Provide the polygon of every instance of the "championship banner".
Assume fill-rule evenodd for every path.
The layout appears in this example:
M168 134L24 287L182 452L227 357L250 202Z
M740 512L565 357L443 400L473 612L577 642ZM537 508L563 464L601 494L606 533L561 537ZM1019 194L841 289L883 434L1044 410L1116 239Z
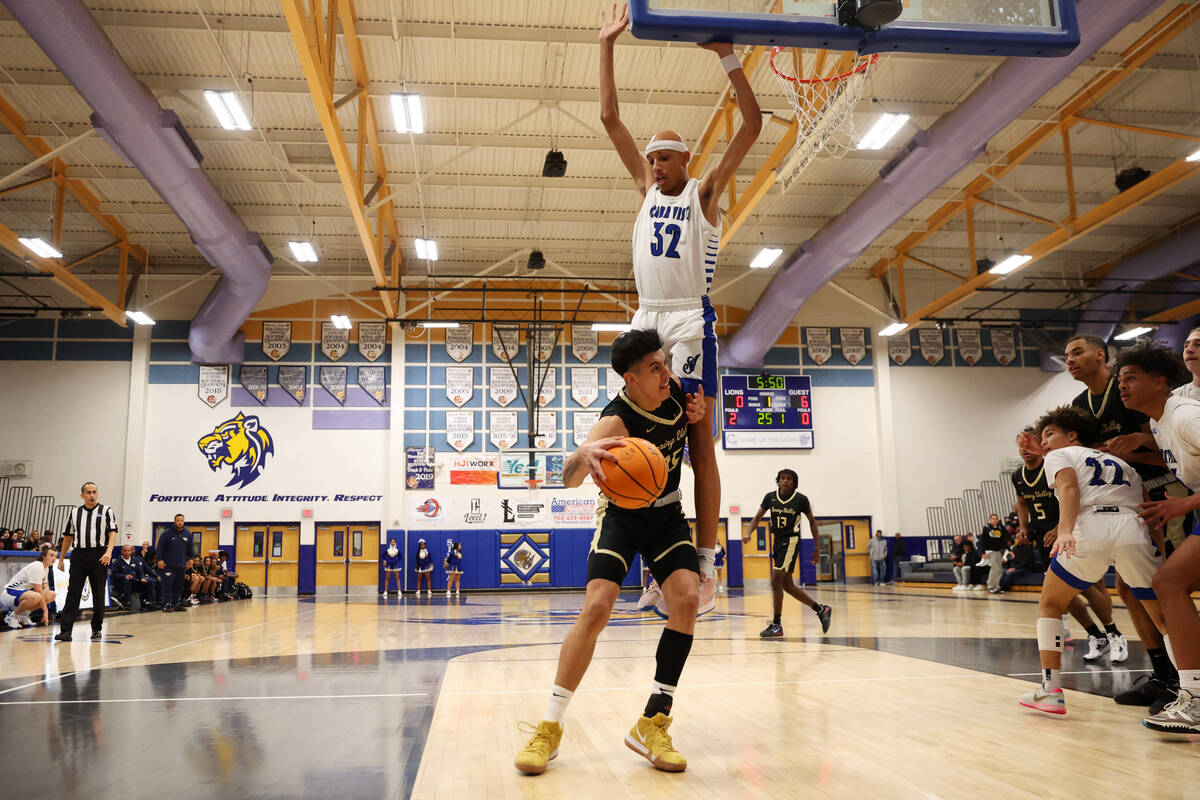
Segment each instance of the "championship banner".
M432 448L422 447L406 447L406 485L409 490L432 490L434 486L434 457Z
M515 375L509 367L490 367L489 372L489 392L491 399L501 406L506 406L518 397L518 388Z
M831 328L804 328L805 343L809 359L818 365L823 365L828 361L832 354Z
M896 364L901 366L907 363L910 359L912 355L911 339L908 331L905 331L888 338L888 350L890 359Z
M580 361L586 363L591 361L596 355L598 351L598 339L597 332L588 325L571 325L571 346L572 354Z
M445 341L446 351L450 358L456 362L461 362L471 355L473 348L474 328L473 324L461 324L456 328L449 328L445 330L446 337Z
M447 411L445 416L446 420L446 428L445 432L447 443L460 453L473 443L475 437L474 420L474 411Z
M324 321L321 326L321 352L331 361L338 361L347 353L349 342L349 331L345 329L340 329L331 321Z
M1010 328L995 328L990 330L991 336L991 344L994 356L1000 364L1006 366L1015 361L1016 353L1015 331Z
M958 343L958 352L960 357L969 367L978 363L982 355L981 331L976 328L956 328L955 332Z
M575 411L573 414L573 439L576 446L580 446L586 441L591 429L600 417L600 412L594 411Z
M339 404L344 404L346 397L347 373L347 366L319 366L319 382Z
M379 404L383 405L386 399L385 376L385 368L381 366L360 366L357 371L358 385Z
M360 353L367 361L372 362L376 361L385 353L387 340L387 322L359 322L358 327L358 349Z
M292 323L288 321L265 321L263 326L261 347L265 355L274 361L278 361L288 354L290 348L292 333Z
M571 368L570 372L571 390L572 397L578 405L585 407L590 406L599 397L599 389L598 384L599 374L597 368L587 367Z
M606 391L607 399L610 401L616 397L624 387L624 379L613 370L610 367L607 371Z
M515 446L518 440L518 411L491 411L489 415L490 440L494 446L502 450Z
M549 361L552 357L557 343L557 329L552 326L546 326L536 327L530 326L527 331L527 342L533 347L536 360L543 362Z
M542 449L548 449L554 446L557 439L557 411L537 411L537 433L534 439L534 447Z
M552 403L556 396L557 384L557 368L537 366L534 370L536 385L529 387L537 393L537 404L544 407Z
M840 328L840 335L842 355L853 367L864 359L866 354L865 329L861 328Z
M265 404L268 392L268 368L264 366L244 366L240 367L240 381L242 386L260 405Z
M494 356L505 362L509 362L518 355L520 343L520 331L519 327L509 325L505 326L493 324L492 329L492 345Z
M205 404L212 408L224 401L228 395L229 391L230 369L229 365L200 365L198 374L197 395Z
M474 391L473 367L446 367L445 392L448 399L457 407L461 407L472 399Z
M284 366L280 365L278 372L278 382L288 395L301 405L304 403L307 385L307 366Z
M941 329L920 328L918 332L920 348L923 358L931 365L937 365L943 360L945 352L944 342Z

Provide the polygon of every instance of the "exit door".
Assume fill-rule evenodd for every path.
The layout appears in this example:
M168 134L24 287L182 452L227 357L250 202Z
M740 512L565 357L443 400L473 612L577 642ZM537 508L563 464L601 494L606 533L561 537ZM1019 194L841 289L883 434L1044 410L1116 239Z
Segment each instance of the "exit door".
M316 526L316 567L315 584L317 592L348 593L355 590L376 590L378 585L380 526L376 523L323 523Z
M842 582L844 575L842 537L842 525L840 521L823 520L818 522L819 549L820 559L817 569L818 582Z
M235 543L237 566L240 580L252 588L280 594L295 594L298 586L299 544L299 524L241 523L235 527Z

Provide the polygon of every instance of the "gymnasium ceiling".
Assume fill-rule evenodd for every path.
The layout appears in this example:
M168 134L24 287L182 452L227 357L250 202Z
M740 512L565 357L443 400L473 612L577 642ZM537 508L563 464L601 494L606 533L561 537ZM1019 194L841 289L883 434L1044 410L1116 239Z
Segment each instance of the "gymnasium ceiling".
M539 248L553 266L545 275L627 278L636 193L600 126L596 96L598 3L593 0L493 3L470 0L356 0L354 7L395 206L406 284L425 276L470 276L518 253L494 274L524 274L525 250ZM183 123L205 156L204 166L223 196L276 255L275 279L311 283L313 297L374 284L288 25L277 0L108 0L88 4L131 69ZM776 183L723 251L715 287L740 278L762 244L794 249L863 192L904 141L954 108L988 77L1000 59L892 55L875 69L855 118L865 129L885 110L912 114L911 124L886 149L813 164L789 193ZM126 166L98 136L63 153L71 177L82 179L109 213L148 254L155 295L184 287L173 298L198 305L217 277L209 266L191 245L185 229L134 168ZM615 50L623 118L639 142L668 126L697 141L728 84L713 55L693 46L641 41L626 33ZM1200 24L1193 23L1087 113L1096 119L1200 135ZM0 93L27 122L25 132L55 147L88 130L90 110L21 27L0 8ZM1131 27L993 139L987 153L917 207L838 278L879 304L878 283L866 283L872 266L988 165L1004 162L1008 150L1096 75L1118 63L1120 53L1177 3L1167 2L1147 20ZM1072 286L1090 269L1173 228L1200 212L1200 179L1183 182L1028 268L1022 276L1044 276ZM1198 146L1194 143L1098 126L1078 126L1071 132L1074 173L1080 212L1115 196L1114 173L1135 165L1155 172ZM1043 218L1062 219L1068 208L1062 140L1055 136L983 197ZM997 257L1045 235L1043 224L986 206L975 209L978 257ZM0 197L0 222L19 233L49 231L54 208L52 182ZM68 263L113 241L111 233L68 196L61 248ZM967 273L966 226L960 217L912 254L952 272ZM254 131L221 130L201 95L205 89L236 89L247 99ZM412 136L393 132L387 95L405 88L422 96L427 132ZM764 58L751 78L761 106L782 122L793 114ZM769 121L739 173L740 194L772 152L786 127ZM115 250L75 267L74 275L110 294L118 263ZM322 258L309 269L331 282L319 283L291 263L287 240L314 237ZM7 174L32 160L29 152L9 131L0 132L0 173ZM932 296L957 284L934 270L910 269L910 293ZM343 38L336 49L334 97L351 93L355 80ZM541 178L543 159L550 148L562 150L568 163L565 178ZM353 157L357 135L356 102L338 112ZM423 235L438 242L440 261L417 260L412 238ZM67 306L79 300L41 280L37 290ZM762 286L782 261L746 283ZM7 253L3 272L27 268Z

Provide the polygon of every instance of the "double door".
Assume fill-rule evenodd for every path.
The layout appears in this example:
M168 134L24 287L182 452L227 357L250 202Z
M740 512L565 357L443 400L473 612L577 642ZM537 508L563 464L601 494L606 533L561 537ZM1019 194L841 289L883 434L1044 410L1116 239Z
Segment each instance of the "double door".
M254 589L265 589L267 593L296 594L298 584L300 527L298 523L273 524L269 523L239 523L236 527L236 569L239 575L239 580Z
M187 523L184 528L192 535L192 549L189 556L203 556L216 553L219 549L219 523L213 522L200 522L198 523ZM173 527L173 522L154 522L155 540L150 544L155 547L158 537L165 531ZM141 546L136 541L134 545Z
M317 523L316 528L316 565L315 586L317 592L346 593L356 590L376 590L379 578L380 528L379 523Z

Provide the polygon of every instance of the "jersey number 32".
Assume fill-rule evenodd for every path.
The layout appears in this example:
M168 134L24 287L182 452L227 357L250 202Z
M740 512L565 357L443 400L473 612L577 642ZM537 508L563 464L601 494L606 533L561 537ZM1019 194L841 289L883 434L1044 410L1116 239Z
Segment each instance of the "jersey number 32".
M660 222L653 222L654 228L653 236L650 246L651 255L656 257L665 256L669 258L681 258L677 248L681 234L681 229L679 225Z

